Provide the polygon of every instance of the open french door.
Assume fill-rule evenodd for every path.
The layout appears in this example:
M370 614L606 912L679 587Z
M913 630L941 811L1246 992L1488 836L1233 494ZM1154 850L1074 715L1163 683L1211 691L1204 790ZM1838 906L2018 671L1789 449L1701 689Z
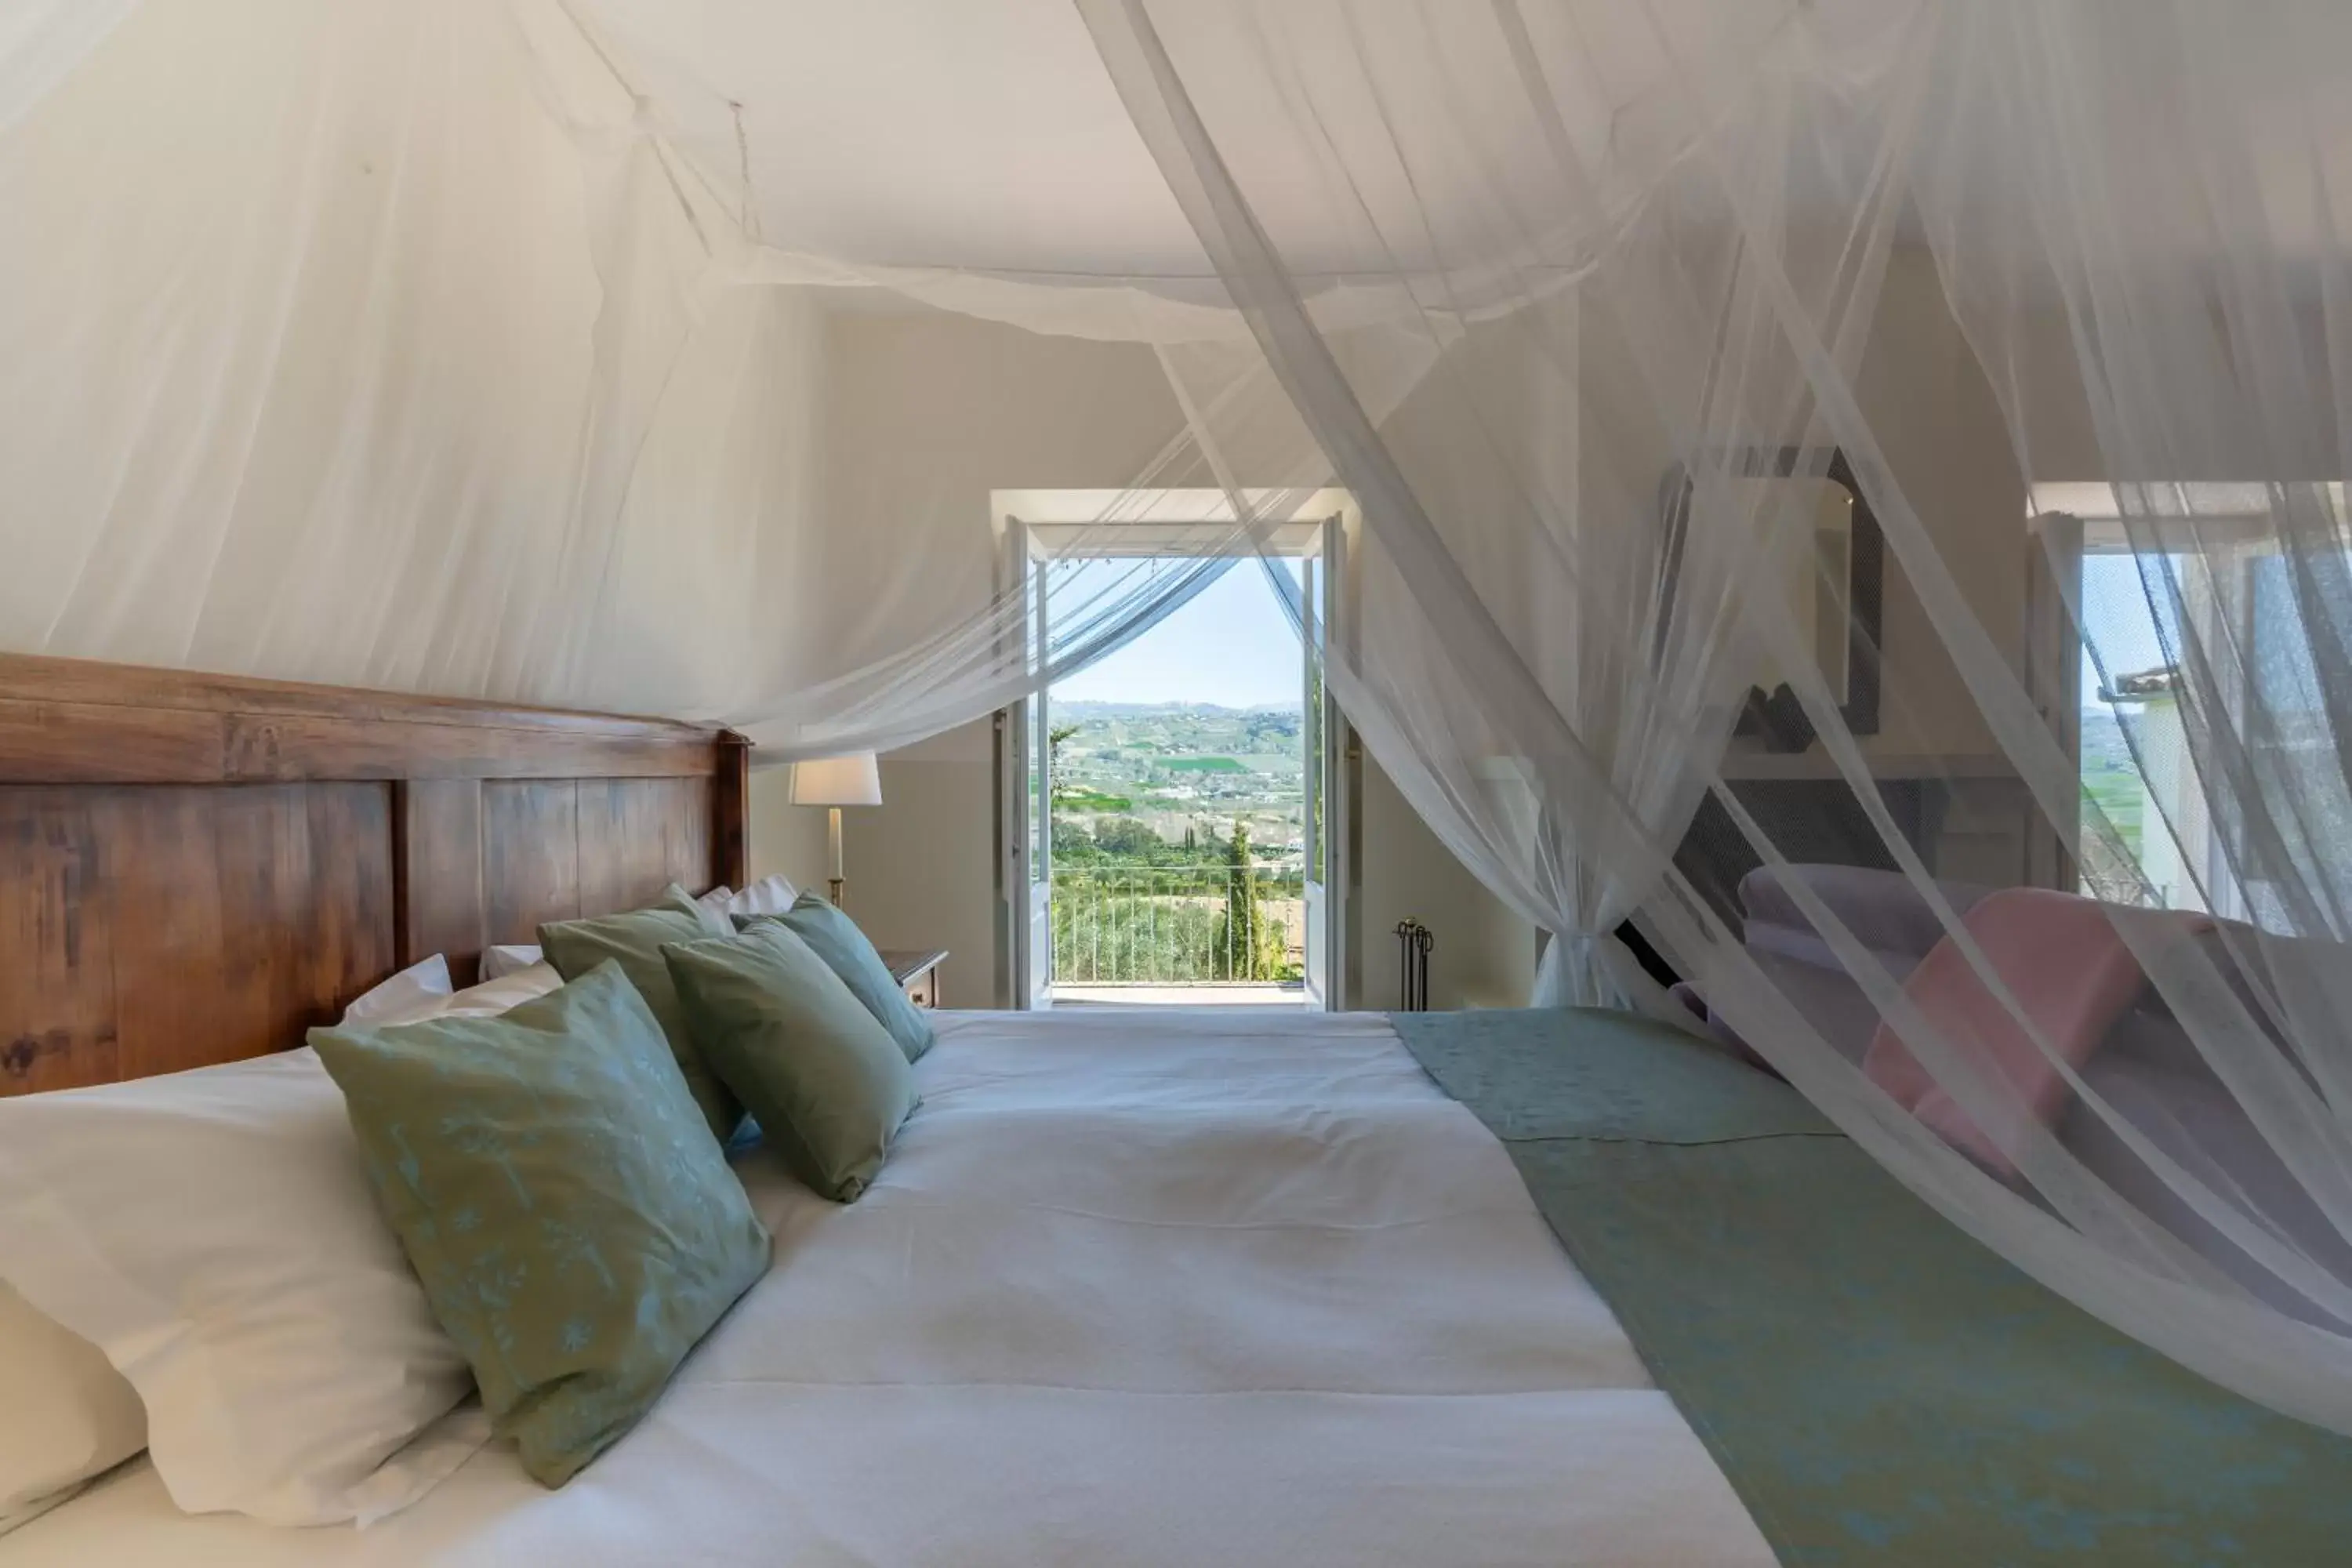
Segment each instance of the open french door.
M1339 517L1325 522L1286 524L1272 546L1296 564L1302 651L1302 759L1305 815L1303 881L1305 989L1313 1006L1347 1006L1345 923L1349 796L1345 723L1324 679L1325 662L1345 601L1344 528ZM999 781L1003 994L1014 1008L1042 1008L1052 1005L1055 973L1052 830L1053 717L1050 694L1042 689L1000 715ZM1030 525L1006 514L1002 561L1007 582L1020 584L1027 604L1023 650L1032 671L1044 669L1052 647L1046 553L1057 525L1048 521ZM1181 531L1163 528L1128 552L1137 556L1183 553ZM1201 532L1223 541L1231 530L1223 523L1201 525ZM1242 560L1235 568L1259 571L1257 563Z
M1339 610L1345 531L1336 517L1323 523L1301 562L1302 724L1306 825L1304 836L1304 984L1311 1006L1328 1009L1343 1008L1344 928L1338 915L1344 900L1339 888L1347 871L1345 819L1348 807L1344 758L1345 723L1328 692L1324 672L1331 632Z
M999 727L1001 879L1008 966L1005 1003L1017 1010L1051 1006L1053 973L1050 700L1043 686L1007 713ZM1024 649L1033 669L1044 668L1050 652L1046 563L1038 559L1030 530L1016 519L1007 521L1003 557L1007 573L1023 585L1027 607Z
M1028 763L1030 805L1027 825L1030 840L1026 918L1027 1006L1039 1008L1051 1006L1053 980L1052 846L1053 752L1049 690L1042 687L1027 700L1032 716L1029 727ZM1033 656L1041 665L1047 661L1048 642L1046 573L1042 563L1030 562Z

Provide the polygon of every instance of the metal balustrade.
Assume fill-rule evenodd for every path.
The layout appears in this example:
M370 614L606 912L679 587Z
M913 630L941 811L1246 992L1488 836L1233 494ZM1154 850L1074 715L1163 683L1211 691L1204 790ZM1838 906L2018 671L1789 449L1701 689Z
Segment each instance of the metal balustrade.
M1054 980L1075 984L1223 984L1297 980L1302 972L1305 929L1305 876L1296 864L1158 866L1119 862L1057 864L1052 869Z

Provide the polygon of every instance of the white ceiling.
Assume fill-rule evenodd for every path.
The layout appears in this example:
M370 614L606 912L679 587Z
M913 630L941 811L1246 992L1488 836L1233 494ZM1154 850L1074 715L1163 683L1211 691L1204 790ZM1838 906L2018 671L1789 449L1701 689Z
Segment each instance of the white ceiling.
M772 247L876 264L1152 275L1207 272L1195 239L1128 117L1072 0L593 0L585 11L707 166L731 170L740 160L726 101L740 103L763 239Z
M1120 101L1074 0L551 0L584 22L687 153L729 191L747 153L761 239L772 247L858 264L1117 278L1207 279L1213 271ZM1446 26L1447 7L1475 0L1366 0L1339 7L1289 0L1162 0L1154 15L1213 130L1265 122L1268 133L1226 145L1286 259L1303 275L1401 260L1460 267L1462 253L1511 256L1516 234L1538 234L1550 257L1577 253L1550 231L1561 204L1549 133L1516 89L1512 62L1496 54L1495 27ZM1568 137L1617 181L1578 222L1600 230L1626 192L1652 192L1725 87L1740 87L1769 39L1818 84L1783 151L1766 142L1757 187L1797 216L1818 205L1841 233L1882 149L1884 93L1918 30L1919 0L1567 0L1522 9ZM2005 154L2016 128L1990 119L1971 123L1972 212L2016 201L2039 167ZM2314 90L2333 62L2283 60L2270 39L2224 81L2275 78ZM2288 225L2312 176L2310 150L2284 136L2275 209ZM1280 34L1266 75L1192 66L1257 58L1251 34ZM1384 156L1390 117L1423 130L1408 155ZM1302 79L1317 134L1283 126ZM2163 238L2165 201L2143 196L2138 226ZM1315 159L1319 136L1344 147L1344 181ZM1413 253L1414 225L1426 214L1444 244ZM1369 246L1353 203L1373 213L1385 256ZM2324 37L2352 36L2349 0ZM1658 27L1705 51L1661 49ZM2183 216L2184 244L2200 232L2201 207ZM1179 36L1212 43L1187 58Z

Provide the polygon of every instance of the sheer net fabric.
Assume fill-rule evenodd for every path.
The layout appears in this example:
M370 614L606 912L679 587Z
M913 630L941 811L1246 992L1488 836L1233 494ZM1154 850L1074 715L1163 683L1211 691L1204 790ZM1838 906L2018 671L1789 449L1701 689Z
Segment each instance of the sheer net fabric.
M963 494L905 485L842 523L829 441L856 352L839 341L842 315L973 306L992 297L987 279L789 254L756 242L738 163L704 170L667 133L669 116L589 16L552 4L304 6L154 3L32 12L2 33L0 277L9 291L0 468L10 476L0 622L13 648L403 689L730 720L785 754L895 745L982 713L1134 636L1223 567L1213 552L1175 570L1149 561L1054 578L1050 642L1030 637L1032 574ZM1130 490L1214 483L1174 401L1163 395L1119 433L1091 476L1112 527L1141 510ZM1148 331L1194 330L1209 312L1107 285L1047 311L1051 323L1149 363ZM902 424L918 444L984 425L1007 389L980 378ZM1016 300L1058 301L1064 291L1012 284ZM1085 530L1064 530L1057 550L1087 553ZM919 444L878 460L919 464Z
M1326 662L1331 689L1381 763L1449 847L1549 941L1538 997L1667 1008L1769 1061L1943 1214L2108 1321L2270 1405L2352 1432L2351 972L2347 476L2352 17L2332 5L1516 0L1479 8L1392 0L1100 0L1003 10L1101 136L1038 144L997 195L1118 211L1140 238L1041 258L982 220L932 250L808 216L825 159L919 183L955 149L872 145L794 113L821 72L874 71L825 8L616 1L25 7L0 36L0 638L18 648L730 719L783 755L897 743L989 711L1103 654L1340 495L1350 581ZM1101 447L1083 522L1027 531L987 493L1027 485L1016 420L1095 430L1112 360L1152 387ZM921 335L969 346L980 368L910 396L875 366ZM976 48L972 26L907 0L879 10L900 52ZM1664 995L1611 934L1630 917L1693 984L1700 1010ZM1171 563L1120 550L1180 496L1193 553Z
M2231 14L2103 5L1766 8L1500 5L1470 20L1400 4L1265 8L1085 0L1106 61L1269 359L1407 590L1402 608L1369 590L1354 698L1376 752L1411 754L1400 782L1461 855L1553 933L1552 994L1607 994L1610 923L1627 907L1696 986L1716 1027L1773 1064L1942 1211L2077 1301L2221 1381L2339 1430L2347 1425L2344 931L2345 432L2335 402L2344 340L2342 14L2278 4ZM1758 591L1807 558L1796 485L1754 486L1759 454L1795 478L1826 475L1834 451L1883 531L1888 571L1882 617L1849 629L1879 699L1863 734L1803 614L1841 597L1823 554L1813 594ZM1389 280L1395 315L1424 323L1435 366L1391 417L1366 418L1301 277L1338 266ZM1809 746L1776 755L1727 731L1759 669L1786 679ZM2084 483L2084 512L2026 521L2032 480ZM2085 790L2101 729L2121 737L2123 793ZM1988 892L1987 884L2099 893L2089 906Z

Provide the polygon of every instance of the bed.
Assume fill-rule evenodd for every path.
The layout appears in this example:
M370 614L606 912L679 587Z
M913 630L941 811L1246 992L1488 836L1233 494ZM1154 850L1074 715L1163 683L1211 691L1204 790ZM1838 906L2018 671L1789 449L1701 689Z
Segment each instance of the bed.
M755 1150L736 1165L777 1239L773 1269L690 1360L646 1425L560 1493L540 1489L494 1445L412 1509L362 1531L276 1531L239 1519L178 1515L142 1463L0 1542L6 1568L52 1564L739 1562L982 1564L1399 1563L1769 1564L1775 1560L1713 1462L1545 1227L1497 1142L1425 1078L1381 1017L941 1014L939 1046L918 1066L926 1100L872 1191L845 1209L807 1194Z
M1781 1082L1679 1032L1604 1013L1357 1016L1151 1010L939 1015L938 1044L911 1068L922 1100L865 1196L845 1208L815 1198L755 1143L730 1163L773 1241L765 1269L625 1438L557 1491L541 1488L503 1445L482 1446L415 1501L363 1528L273 1529L240 1513L184 1514L143 1456L0 1538L0 1565L751 1562L821 1564L1589 1564L1600 1568L1891 1568L2158 1561L2336 1563L2352 1526L2352 1444L2245 1404L2085 1317L1928 1212ZM745 880L744 747L719 729L29 659L0 662L0 1095L105 1084L280 1054L389 974L437 952L461 983L490 945L529 941L539 923L630 909L665 887Z
M235 1516L179 1514L143 1458L5 1538L0 1564L743 1561L896 1563L1503 1563L1738 1565L1775 1560L1717 1468L1540 1218L1499 1142L1433 1084L1379 1016L942 1014L940 1046L918 1066L924 1100L875 1189L845 1209L811 1196L755 1146L734 1166L776 1238L772 1268L697 1352L642 1427L562 1491L541 1489L494 1444L410 1509L364 1529L274 1530ZM442 952L462 984L490 944L529 941L538 922L632 907L665 884L744 880L743 746L719 729L26 658L0 658L0 1093L102 1083L277 1052L396 968Z

